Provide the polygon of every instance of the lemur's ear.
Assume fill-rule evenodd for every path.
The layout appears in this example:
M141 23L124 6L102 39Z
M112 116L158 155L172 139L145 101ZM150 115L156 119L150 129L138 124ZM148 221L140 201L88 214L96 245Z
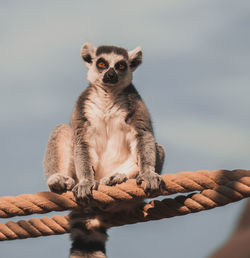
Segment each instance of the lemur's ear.
M130 64L130 68L133 72L142 62L143 57L142 54L142 50L140 46L136 48L135 49L128 52L129 60Z
M96 49L88 40L81 48L80 54L84 61L87 67L89 68L91 64L93 59L95 56Z

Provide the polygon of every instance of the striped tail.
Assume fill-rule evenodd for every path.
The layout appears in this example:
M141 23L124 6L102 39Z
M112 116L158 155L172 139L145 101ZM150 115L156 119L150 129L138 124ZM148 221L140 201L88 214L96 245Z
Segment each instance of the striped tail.
M70 220L71 234L72 246L70 252L70 258L106 258L105 243L107 239L107 235L106 230L107 230L93 208L87 208L83 209L75 210L70 213Z

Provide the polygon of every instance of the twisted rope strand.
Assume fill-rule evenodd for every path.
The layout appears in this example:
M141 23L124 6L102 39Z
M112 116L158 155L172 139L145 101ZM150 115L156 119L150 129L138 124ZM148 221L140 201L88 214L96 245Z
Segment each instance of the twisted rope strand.
M246 194L240 194L239 192L230 190L232 188L224 187L222 191L219 192L211 189L204 190L200 193L195 193L188 196L181 195L174 198L167 198L161 201L155 200L148 203L144 203L136 208L128 212L118 212L116 213L102 212L102 217L107 226L107 227L120 226L127 224L132 224L140 222L146 222L152 220L157 220L176 216L180 216L201 211L210 209L228 204L232 202L235 202L250 196L250 193ZM23 220L19 221L16 223L10 221L5 224L0 223L0 241L9 240L20 239L43 236L63 234L69 232L69 227L68 223L69 217L68 215L65 216L55 216L51 218L45 217L40 219L31 219L27 221Z
M69 232L68 215L64 217L62 216L55 216L51 218L47 217L44 217L40 219L33 218L27 221L23 220L16 222L8 221L6 224L0 223L0 241L9 240L32 238L43 236L56 235L67 233Z
M226 196L231 194L249 196L250 192L250 170L221 170L213 171L201 170L194 172L187 171L176 174L168 174L162 175L166 188L152 194L146 194L144 190L146 185L143 181L142 186L138 186L135 180L131 179L124 183L118 185L112 186L99 185L98 189L93 191L93 199L91 204L104 208L107 210L115 206L121 205L121 202L154 197L161 195L168 195L172 194L206 190L207 189L216 190L216 195L222 192ZM16 216L22 216L36 213L40 214L52 211L61 211L71 209L78 207L72 192L67 192L62 194L58 194L50 192L42 192L34 194L23 194L15 197L11 196L0 197L0 217L5 218Z

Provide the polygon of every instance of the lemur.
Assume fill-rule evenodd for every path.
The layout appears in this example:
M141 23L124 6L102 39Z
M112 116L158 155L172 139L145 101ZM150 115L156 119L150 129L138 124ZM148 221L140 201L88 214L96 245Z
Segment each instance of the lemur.
M72 190L77 201L87 203L91 198L92 190L96 188L98 184L105 184L110 186L124 182L129 178L135 178L138 184L145 180L146 186L146 191L154 191L159 189L163 182L160 176L164 160L164 148L155 142L150 115L142 99L132 83L132 74L142 62L142 49L138 47L131 51L115 46L100 46L96 48L88 42L81 47L81 56L88 69L87 78L90 84L79 96L73 111L70 123L56 126L49 138L44 160L45 172L47 183L51 191L58 192ZM95 216L95 209L90 207L83 210L76 210L71 212L70 219L72 246L69 258L105 258L105 242L107 238L106 228L100 217Z

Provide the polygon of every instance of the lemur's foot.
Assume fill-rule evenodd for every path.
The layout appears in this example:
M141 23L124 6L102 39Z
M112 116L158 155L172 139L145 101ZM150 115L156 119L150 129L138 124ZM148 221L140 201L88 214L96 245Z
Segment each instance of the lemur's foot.
M82 180L76 185L75 186L72 190L73 193L76 199L79 203L88 203L90 200L92 196L92 190L97 188L97 182L93 180L89 180L83 179L85 180Z
M49 187L52 192L59 192L57 193L63 192L69 190L70 190L74 187L75 183L74 179L68 176L60 174L61 173L55 173L48 178L47 183Z
M120 184L128 180L127 175L125 174L120 173L116 173L114 174L109 177L105 177L100 180L100 184L109 185L107 186L112 186L118 184Z
M165 185L163 180L161 176L158 174L152 171L150 172L143 173L138 175L136 179L137 184L141 184L143 180L146 184L145 190L146 194L148 192L155 192L160 190Z

